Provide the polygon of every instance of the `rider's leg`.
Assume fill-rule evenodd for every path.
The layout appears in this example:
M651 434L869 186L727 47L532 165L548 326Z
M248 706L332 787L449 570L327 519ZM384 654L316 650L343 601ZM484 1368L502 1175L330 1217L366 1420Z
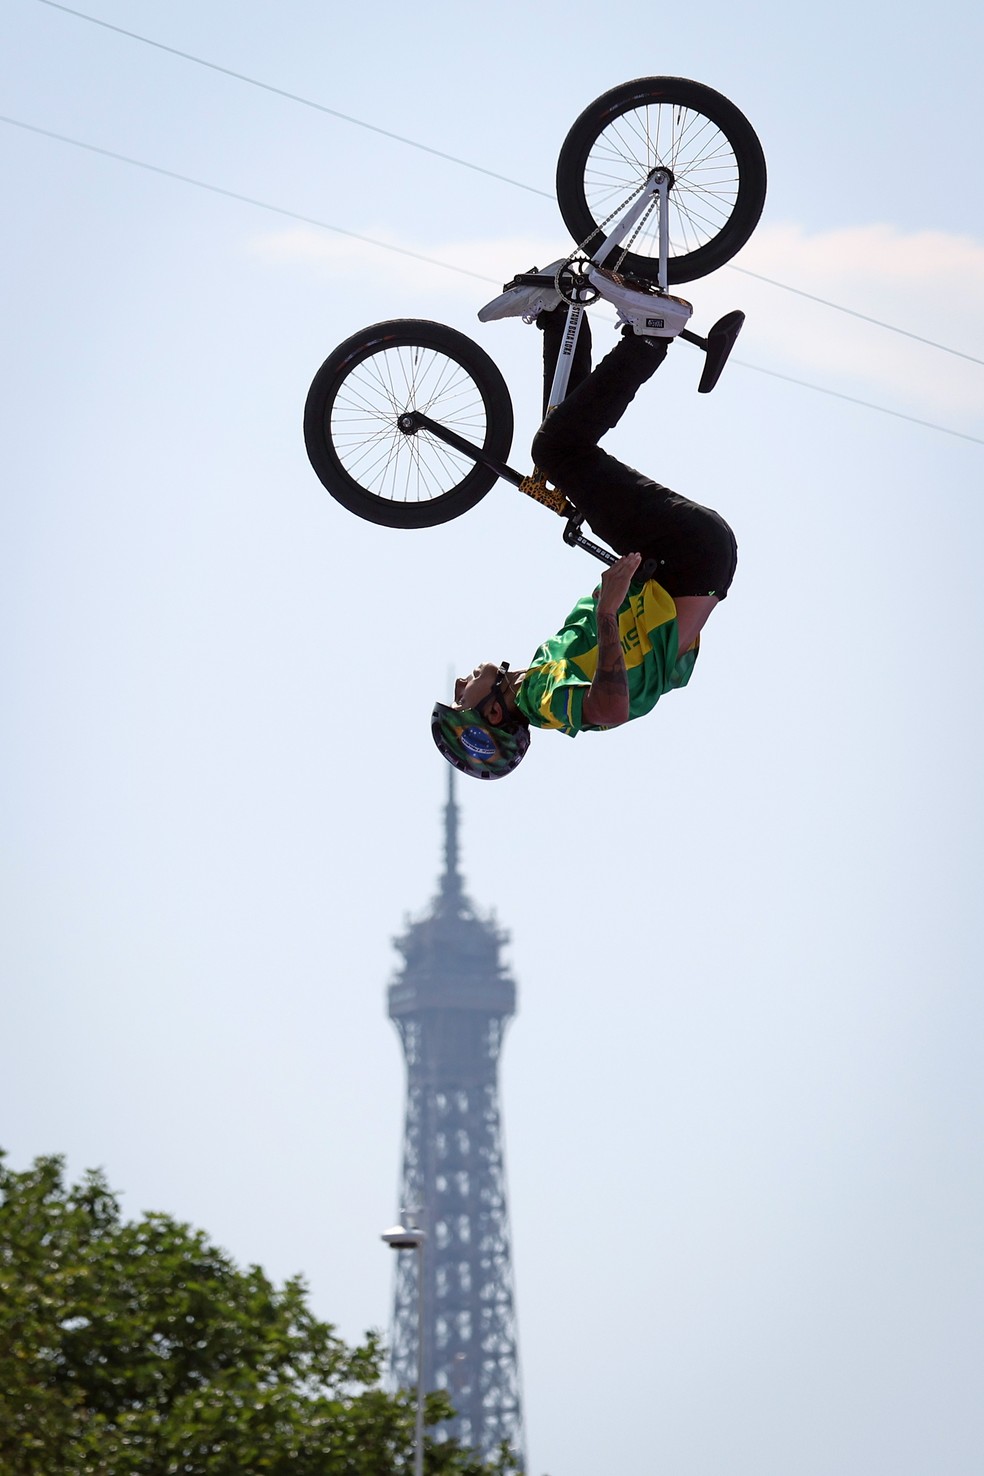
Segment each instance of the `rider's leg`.
M666 354L667 340L640 337L630 333L585 377L545 419L532 443L533 459L594 523L591 512L581 506L577 493L594 500L594 491L615 487L631 491L653 482L599 449L597 441L620 420L642 384L656 371ZM545 339L545 372L547 344Z
M544 422L533 442L533 460L586 518L596 534L618 553L637 551L657 562L656 577L673 596L725 596L737 565L735 535L720 515L671 491L601 450L596 441L619 421L641 385L650 378L665 357L667 341L628 334Z
M561 350L568 317L568 305L564 303L552 310L540 313L536 320L536 325L543 334L543 398L542 413L546 417L555 370ZM572 356L567 392L568 398L591 372L591 332L587 314L582 314L578 335Z
M655 372L666 356L668 340L636 336L629 331L588 376L580 379L571 389L565 399L541 425L538 437L563 446L565 452L595 447L603 435L617 424L640 388Z

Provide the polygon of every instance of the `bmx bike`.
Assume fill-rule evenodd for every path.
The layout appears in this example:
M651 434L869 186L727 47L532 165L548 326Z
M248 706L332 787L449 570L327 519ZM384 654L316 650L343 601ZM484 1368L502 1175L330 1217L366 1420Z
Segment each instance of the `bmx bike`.
M568 318L549 400L552 406L563 400L583 311L601 295L587 275L598 266L646 283L657 311L670 286L704 277L730 260L747 241L761 216L766 192L766 164L760 143L748 120L728 99L705 85L682 78L650 77L622 84L591 103L572 126L560 151L555 182L560 213L577 246L555 273L522 273L508 285L552 286L568 305ZM484 349L453 327L427 320L394 319L362 329L334 350L315 375L305 403L304 432L308 458L325 488L346 509L376 524L405 529L437 526L473 508L501 478L566 518L564 538L609 564L616 556L580 533L581 519L561 489L549 487L536 469L525 475L507 465L513 434L512 402L502 374ZM704 337L685 327L676 335L704 350L705 359L698 390L713 389L745 318L737 311L718 320Z

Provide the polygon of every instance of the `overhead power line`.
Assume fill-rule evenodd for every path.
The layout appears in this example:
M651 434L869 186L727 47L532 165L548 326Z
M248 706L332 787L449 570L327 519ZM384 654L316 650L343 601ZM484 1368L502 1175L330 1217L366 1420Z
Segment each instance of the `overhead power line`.
M254 207L345 236L379 248L395 252L413 259L486 282L494 282L498 280L453 264L417 252L369 237L310 216L262 201L250 196L189 176L4 115L0 115L0 122L5 123L104 157L136 167Z
M364 129L543 198L554 199L554 194L435 148L289 91L80 11L54 0L37 0L41 4L181 59ZM763 274L729 263L729 269L779 289L891 332L984 367L983 359L922 336Z
M732 263L732 269L746 276L753 278L876 326L974 363L984 366L984 360L948 346L836 303L819 296L774 280L768 277Z
M979 444L984 446L984 439L973 435L936 424L896 410L871 402L773 370L738 359L730 361L747 369L854 404L864 408L907 421L916 425Z
M552 194L448 153L416 141L372 123L359 119L323 104L257 79L61 4L56 0L39 0L40 3L184 60L335 118L365 129L392 140L537 195L552 199Z

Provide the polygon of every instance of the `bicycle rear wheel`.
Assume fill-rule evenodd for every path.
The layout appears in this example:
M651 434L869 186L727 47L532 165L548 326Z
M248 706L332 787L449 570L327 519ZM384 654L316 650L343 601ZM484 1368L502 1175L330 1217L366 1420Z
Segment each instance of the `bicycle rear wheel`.
M745 117L730 101L711 88L683 78L649 77L623 84L594 101L574 123L562 147L558 162L556 188L561 215L574 238L590 256L602 243L609 228L637 194L651 171L658 166L670 169L668 283L699 279L723 265L746 243L760 217L766 196L766 163L759 140ZM611 267L620 260L622 270L654 281L658 273L658 209L645 218L625 257L612 253L604 265Z
M509 393L500 371L482 348L446 324L410 319L382 322L352 336L329 356L312 381L305 408L304 433L308 457L323 486L348 510L369 521L389 527L420 528L447 522L473 507L495 484L496 474L422 430L405 435L397 421L406 410L425 414L504 463L512 441L513 417Z

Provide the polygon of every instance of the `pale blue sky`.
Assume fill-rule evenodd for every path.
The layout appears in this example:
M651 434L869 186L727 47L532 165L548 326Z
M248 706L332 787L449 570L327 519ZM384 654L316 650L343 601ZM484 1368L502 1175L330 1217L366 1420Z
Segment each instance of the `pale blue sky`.
M964 6L914 8L709 4L663 24L653 6L331 6L99 0L87 13L535 186L526 192L138 43L33 0L9 0L0 17L3 115L477 273L488 285L34 133L0 124L8 299L2 359L6 473L0 515L2 970L6 999L0 1137L18 1167L40 1152L66 1152L72 1172L101 1163L131 1209L161 1208L205 1227L240 1260L309 1276L315 1308L351 1338L388 1322L392 1266L377 1234L396 1213L404 1068L384 1007L394 936L435 890L446 770L431 746L426 719L449 669L486 657L522 663L595 578L596 565L562 545L555 521L503 485L458 523L414 534L373 528L334 505L307 466L300 423L309 379L340 339L385 316L435 317L473 335L501 364L516 403L515 464L523 466L538 414L538 338L516 322L479 326L474 312L512 271L556 258L569 244L550 194L557 152L572 118L608 86L647 72L694 76L731 96L759 130L771 171L763 223L736 264L954 348L960 359L727 269L689 288L698 328L734 305L749 313L735 360L713 396L696 396L697 356L681 345L610 441L617 454L727 515L741 544L733 594L709 625L695 681L642 724L573 742L544 734L507 784L461 784L463 866L472 898L510 930L520 1009L503 1052L502 1084L529 1453L534 1476L653 1470L684 1476L979 1476L984 1456L979 1390L982 1312L981 698L984 360L984 221L979 188L981 18ZM960 433L966 440L771 377L783 374Z

